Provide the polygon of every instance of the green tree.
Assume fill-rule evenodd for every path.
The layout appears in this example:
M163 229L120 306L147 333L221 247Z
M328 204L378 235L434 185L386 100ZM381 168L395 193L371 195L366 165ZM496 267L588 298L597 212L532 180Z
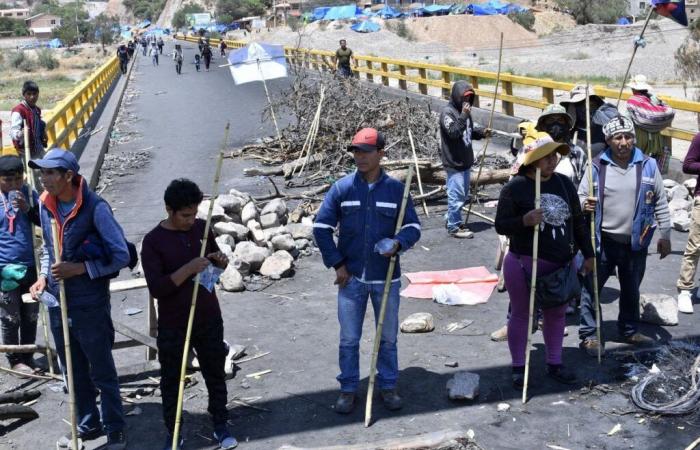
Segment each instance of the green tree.
M0 33L5 34L3 35L10 34L13 36L24 36L28 35L28 30L24 21L25 20L18 20L5 17L0 17Z
M556 0L558 7L562 10L570 12L579 24L597 23L615 23L617 19L627 14L628 8L628 0Z
M217 17L228 16L233 20L248 16L255 16L262 15L265 11L268 5L261 0L218 0L216 11Z
M118 17L109 15L102 13L95 18L93 22L94 34L95 40L101 44L103 52L105 47L114 43L119 35L119 21Z
M201 5L192 3L187 3L180 8L174 15L172 21L172 26L177 29L184 28L188 26L189 24L186 17L189 14L193 14L206 12Z

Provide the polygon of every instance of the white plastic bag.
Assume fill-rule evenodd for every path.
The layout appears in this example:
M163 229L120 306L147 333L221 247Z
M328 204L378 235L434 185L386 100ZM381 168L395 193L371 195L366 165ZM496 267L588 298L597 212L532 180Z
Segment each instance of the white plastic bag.
M459 287L454 284L444 284L442 285L434 286L432 289L433 299L438 303L446 305L475 305L483 303L487 303L484 300L473 294L468 292L462 291Z

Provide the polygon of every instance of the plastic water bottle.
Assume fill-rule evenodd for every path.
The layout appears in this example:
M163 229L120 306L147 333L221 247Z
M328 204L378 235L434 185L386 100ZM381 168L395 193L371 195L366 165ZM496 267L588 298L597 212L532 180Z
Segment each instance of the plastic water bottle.
M39 298L41 302L45 304L47 308L51 308L60 306L58 301L55 296L54 296L50 293L48 291L44 291L40 294Z
M10 205L20 196L20 192L16 190L13 190L8 193L8 200L10 204ZM12 206L12 210L16 213L18 212L18 206Z

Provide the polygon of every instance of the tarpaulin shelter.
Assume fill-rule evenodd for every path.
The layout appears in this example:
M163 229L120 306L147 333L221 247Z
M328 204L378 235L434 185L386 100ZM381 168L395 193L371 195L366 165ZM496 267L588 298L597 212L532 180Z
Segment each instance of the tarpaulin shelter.
M261 81L285 77L287 76L287 66L283 46L266 44L251 43L247 46L236 50L229 53L228 59L232 76L236 85L256 81Z
M354 4L349 4L351 5L339 6L330 8L326 13L323 18L323 20L334 20L353 19L357 15L362 13L361 9Z
M62 41L60 39L56 38L54 38L47 43L47 46L50 48L58 48L63 47Z
M629 20L625 17L621 17L617 22L618 25L629 25L631 24Z
M475 4L470 4L468 9L472 14L476 16L493 15L498 15L499 13L497 9L487 6Z
M332 7L318 7L313 9L313 20L317 21L318 20L323 20L326 14L331 8Z
M376 15L385 19L397 18L402 16L402 13L399 12L389 6L385 6L376 13Z
M375 32L379 31L382 28L377 24L368 20L355 24L350 27L353 31L364 33Z
M449 14L451 10L453 5L439 5L430 5L423 8L422 11L423 15L435 16L438 15L445 15Z

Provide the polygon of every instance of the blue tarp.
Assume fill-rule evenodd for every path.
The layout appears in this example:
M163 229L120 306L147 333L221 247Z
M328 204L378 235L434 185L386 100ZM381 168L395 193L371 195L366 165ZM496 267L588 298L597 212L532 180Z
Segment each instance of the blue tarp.
M380 31L380 26L373 22L367 20L362 22L354 24L350 28L354 31L364 33Z
M376 15L383 18L388 19L400 17L403 15L399 12L395 10L389 6L385 6L385 7L378 11L377 11Z
M506 15L512 12L518 13L527 11L529 9L514 3L503 3L497 0L492 0L482 4L469 4L468 9L473 15L493 15L502 14Z
M444 15L449 14L450 10L451 10L453 5L430 5L423 8L422 11L424 15Z
M326 13L323 18L323 20L332 20L353 19L357 15L362 13L361 9L354 4L349 5L334 7L330 8Z
M330 7L318 7L314 9L313 14L313 20L323 20L325 15L332 8Z
M228 53L228 60L231 65L243 64L257 61L258 59L261 61L268 61L273 60L285 64L285 58L284 47L280 45L274 45L262 43L255 43Z
M469 9L473 15L479 16L488 15L497 15L499 14L498 10L488 6L473 4L469 5Z
M625 17L621 17L623 18L618 19L617 24L620 25L629 25L631 24L629 20Z
M47 43L47 46L50 48L58 48L63 47L62 41L60 39L56 38L54 38Z
M146 28L150 26L151 25L151 21L149 20L145 20L136 26L138 27L136 28Z

